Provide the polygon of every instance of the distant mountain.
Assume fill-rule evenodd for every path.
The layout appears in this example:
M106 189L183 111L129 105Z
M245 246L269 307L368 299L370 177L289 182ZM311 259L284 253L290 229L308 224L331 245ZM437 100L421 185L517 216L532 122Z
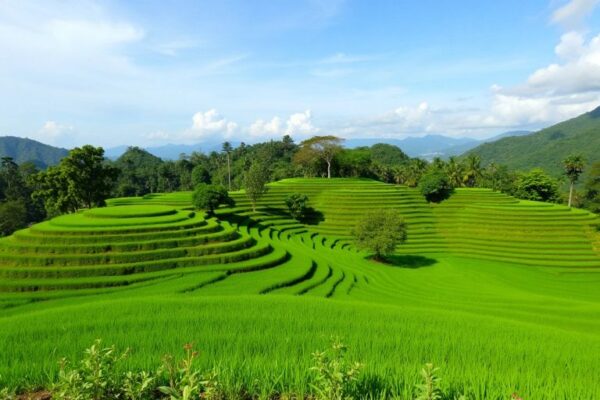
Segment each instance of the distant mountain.
M490 143L505 138L510 137L523 136L528 135L532 133L531 131L511 131L499 134L490 138L468 143L461 145L456 145L443 150L444 158L452 156L458 156L484 143Z
M209 153L213 151L220 151L222 144L221 142L216 142L212 143L203 143L187 145L188 144L169 144L160 146L146 147L144 149L153 155L165 160L178 160L181 154L185 154L189 155L194 152ZM105 156L110 159L116 159L126 152L129 146L124 145L110 148L105 151ZM240 142L229 142L235 147L239 146Z
M16 163L20 164L26 162L31 161L39 168L43 169L58 164L60 160L68 154L68 150L61 148L51 146L31 139L9 136L0 137L0 157L12 157Z
M480 142L474 139L468 138L456 138L440 135L427 135L420 137L408 137L404 139L393 139L385 138L373 139L369 138L363 139L349 139L345 141L344 146L351 148L365 146L370 146L377 143L382 143L391 144L399 147L404 152L411 157L419 157L427 159L431 159L437 156L444 157L449 149L459 146L472 146L468 148L476 147Z
M526 136L508 137L489 143L485 143L467 152L477 154L481 157L485 165L493 162L506 165L517 170L527 170L539 166L557 177L562 174L562 160L571 154L582 154L590 164L600 160L600 106L594 110L574 118L557 124Z

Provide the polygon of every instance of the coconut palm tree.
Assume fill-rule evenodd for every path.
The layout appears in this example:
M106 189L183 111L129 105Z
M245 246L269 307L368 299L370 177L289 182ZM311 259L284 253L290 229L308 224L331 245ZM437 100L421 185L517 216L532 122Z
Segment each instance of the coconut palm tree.
M466 159L466 163L465 168L463 174L463 183L468 187L474 187L477 183L483 176L481 164L481 160L479 156L475 154L470 154Z
M231 145L228 141L227 141L223 143L222 148L222 152L226 154L227 163L228 177L228 190L230 191L232 190L231 183L231 160L230 153L231 153L233 149Z
M454 187L461 187L463 183L464 169L463 164L455 157L453 156L448 159L446 166L446 172L451 182Z

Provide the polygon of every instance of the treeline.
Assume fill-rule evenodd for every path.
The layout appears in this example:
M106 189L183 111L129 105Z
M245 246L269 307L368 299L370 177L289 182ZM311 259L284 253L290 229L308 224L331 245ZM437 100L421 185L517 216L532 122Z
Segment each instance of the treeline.
M524 172L510 171L506 166L491 164L483 168L479 156L471 155L465 158L452 157L447 161L437 158L429 162L416 158L410 158L398 147L387 144L377 144L370 147L343 148L343 139L332 136L317 136L296 144L289 135L280 139L252 145L241 144L235 148L225 141L220 152L214 151L207 154L194 152L190 155L182 155L177 161L165 161L137 147L131 147L115 161L105 159L103 148L87 145L73 150L57 165L40 172L33 163L16 164L11 158L2 158L0 168L0 234L6 235L31 223L84 208L103 206L106 198L113 197L142 196L151 193L194 190L199 184L221 185L231 191L246 187L248 171L262 170L268 182L293 177L360 177L415 187L422 181L435 190L435 185L441 183L452 188L463 187L486 187L528 200L570 203L600 213L600 163L591 166L581 192L572 191L570 196L560 190L562 184L539 168ZM564 161L565 180L574 187L584 169L584 159L573 155Z

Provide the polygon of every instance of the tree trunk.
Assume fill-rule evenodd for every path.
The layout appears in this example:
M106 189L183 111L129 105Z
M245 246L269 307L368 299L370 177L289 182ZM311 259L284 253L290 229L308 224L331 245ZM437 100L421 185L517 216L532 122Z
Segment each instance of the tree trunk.
M327 161L327 178L330 179L331 177L331 161Z
M568 206L570 208L572 204L572 199L574 186L574 182L571 182L570 185L569 195Z
M227 157L228 173L228 190L231 191L231 172L230 161L230 157L229 153L227 153Z

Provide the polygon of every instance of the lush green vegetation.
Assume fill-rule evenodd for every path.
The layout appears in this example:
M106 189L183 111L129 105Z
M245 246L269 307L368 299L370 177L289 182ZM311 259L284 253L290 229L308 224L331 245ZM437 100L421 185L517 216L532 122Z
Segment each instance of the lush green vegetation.
M600 146L600 137L597 133L600 128L600 107L592 111L575 118L557 124L530 135L506 138L490 143L485 143L467 153L479 155L485 164L493 163L507 165L510 169L523 171L535 168L541 168L556 177L561 176L563 169L562 161L572 154L581 154L589 164L600 161L600 156L597 150Z
M363 179L295 179L273 182L256 202L256 211L244 190L230 193L236 206L220 206L211 217L192 209L192 191L111 199L107 208L88 210L52 219L0 240L0 386L48 386L59 374L58 357L76 358L80 350L99 338L122 349L134 349L121 368L125 370L156 370L164 353L177 354L183 343L195 342L201 354L196 363L202 372L218 366L218 380L231 395L315 394L312 352L328 347L332 336L340 337L348 346L347 358L365 364L355 383L361 391L379 397L415 398L423 379L418 372L428 361L440 366L444 378L436 384L450 398L462 392L470 399L506 399L515 391L524 398L592 399L600 396L597 377L600 373L600 259L597 249L596 215L554 204L519 200L489 189L458 188L448 200L428 204L418 189ZM368 251L358 251L351 232L363 215L374 207L396 211L406 222L407 241L388 257L389 265L370 261ZM286 200L292 192L307 195L309 210L302 223L290 216ZM424 386L436 380L433 369L426 368Z

